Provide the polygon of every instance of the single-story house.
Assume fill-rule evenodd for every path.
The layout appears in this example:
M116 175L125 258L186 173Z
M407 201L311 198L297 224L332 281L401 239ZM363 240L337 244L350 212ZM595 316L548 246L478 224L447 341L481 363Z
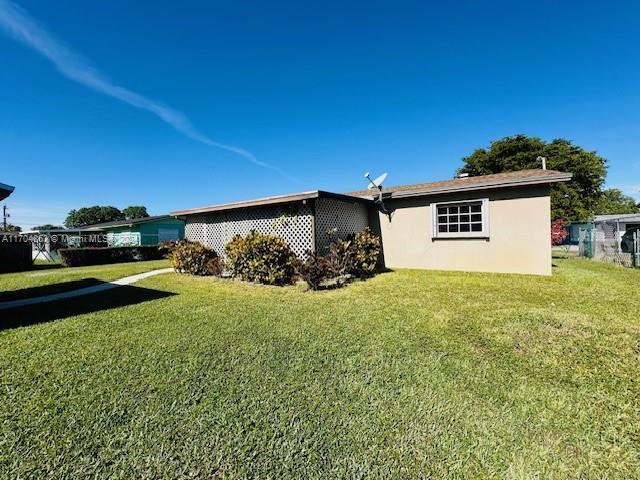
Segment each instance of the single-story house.
M634 232L640 230L640 213L632 214L611 214L595 215L591 221L583 221L569 222L567 228L569 235L566 242L576 246L584 236L593 231L594 240L607 241L618 245L620 251L625 251L625 243L628 239L633 237Z
M14 191L14 187L6 184L0 183L0 200L3 200L9 196Z
M43 260L50 261L58 259L58 250L64 248L93 247L107 247L106 241L100 235L83 232L79 227L78 229L61 229L39 230L29 231L24 233L30 240L32 248L32 258L35 260Z
M580 240L581 231L588 227L588 223L584 221L572 221L566 223L565 227L567 231L567 237L564 242L565 245L574 246L578 245Z
M155 245L167 241L176 241L184 239L184 221L168 215L161 215L129 220L114 221L82 227L82 232L86 232L101 233L105 235L108 246L130 246Z
M595 230L595 241L612 241L617 244L619 252L629 253L633 252L633 236L635 232L640 231L640 214L617 214L595 215L593 223Z
M91 225L74 229L53 230L33 232L28 232L32 240L34 259L40 258L48 260L57 258L57 250L61 248L98 246L103 247L156 245L165 241L176 241L184 239L184 221L169 215L161 215L129 220L114 221Z
M282 236L298 256L303 257L310 251L323 253L335 238L342 238L368 227L381 237L384 265L389 268L414 268L550 275L551 271L550 220L550 184L571 180L571 174L556 171L532 169L514 172L384 188L380 194L375 190L365 190L342 194L318 190L176 211L171 214L185 221L185 239L204 243L223 256L226 243L236 234L246 235L251 230Z

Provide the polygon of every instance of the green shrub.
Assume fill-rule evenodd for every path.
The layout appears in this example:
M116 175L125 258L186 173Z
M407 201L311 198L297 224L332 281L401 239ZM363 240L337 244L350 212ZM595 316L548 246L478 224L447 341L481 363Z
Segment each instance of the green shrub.
M65 248L58 250L58 252L62 265L69 267L119 263L139 261L156 260L164 257L158 246L131 246L129 247L95 247L73 248Z
M159 244L158 247L164 257L169 258L174 248L183 241L164 241Z
M285 285L293 283L296 271L295 266L297 259L285 240L279 237L259 233L253 230L244 238L239 235L234 236L225 247L225 251L227 258L227 266L233 275L243 280L271 285Z
M299 277L306 282L310 289L315 290L322 288L336 288L342 286L353 278L365 278L374 274L377 269L380 252L380 240L367 228L348 240L336 240L329 246L328 251L324 256L313 253L309 253L306 261L298 263L297 270Z
M210 275L217 276L221 276L224 274L226 266L222 257L216 256L216 257L208 261L206 267Z
M177 272L186 274L197 275L221 275L224 269L224 265L218 257L214 250L198 242L181 241L176 243L171 250L169 256L172 266Z
M375 274L378 268L381 250L381 246L379 237L372 233L368 227L356 234L351 242L349 248L351 255L349 269L349 273L359 278L365 278Z
M333 277L333 273L326 257L310 252L306 260L298 262L296 269L299 276L302 280L306 282L310 289L317 290L327 281Z
M315 253L309 252L305 261L299 261L296 267L299 277L306 282L310 289L315 290L327 288L337 288L342 286L354 277L349 272L351 269L353 255L350 249L350 242L339 240L330 245L327 255L319 255Z
M329 246L328 251L324 258L325 258L328 270L331 277L337 277L352 274L354 267L355 256L353 251L352 240L344 240L338 239Z

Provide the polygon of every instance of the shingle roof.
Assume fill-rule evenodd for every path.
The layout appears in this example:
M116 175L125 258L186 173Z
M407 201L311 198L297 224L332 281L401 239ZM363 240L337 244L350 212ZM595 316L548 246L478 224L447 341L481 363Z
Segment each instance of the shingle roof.
M334 198L352 202L368 202L369 200L359 197L352 197L347 195L319 190L266 197L244 201L221 204L204 207L175 211L170 214L174 216L179 216L213 212L269 205L289 203L322 197L329 198Z
M399 186L388 188L384 187L383 193L395 197L433 194L460 191L486 189L551 183L567 181L571 179L571 174L550 170L537 169L465 178L460 178L444 181ZM229 210L268 205L289 203L322 197L328 197L353 202L370 202L377 193L372 190L364 190L342 194L318 190L266 197L244 201L235 202L182 210L171 212L171 216L180 216Z
M383 193L392 197L421 196L462 191L479 190L541 184L547 184L571 180L572 174L552 170L530 169L511 172L462 178L457 178L449 180L388 187L383 187ZM369 197L377 195L375 190L360 190L346 195Z

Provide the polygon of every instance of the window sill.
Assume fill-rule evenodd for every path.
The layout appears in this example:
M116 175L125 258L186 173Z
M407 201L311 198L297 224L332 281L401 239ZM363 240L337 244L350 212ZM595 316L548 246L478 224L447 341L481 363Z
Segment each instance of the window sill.
M435 236L431 238L432 241L445 240L462 240L477 239L484 240L488 241L490 238L488 234L484 233L480 234L442 234Z

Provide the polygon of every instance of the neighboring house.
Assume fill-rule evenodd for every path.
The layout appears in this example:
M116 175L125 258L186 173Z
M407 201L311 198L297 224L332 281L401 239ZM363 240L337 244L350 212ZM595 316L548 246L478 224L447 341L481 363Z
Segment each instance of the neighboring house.
M303 257L309 251L324 252L334 238L343 238L368 226L381 237L384 265L389 268L417 268L451 270L520 273L548 275L551 271L550 220L550 184L571 180L571 174L548 170L524 170L514 172L387 188L383 189L383 204L379 203L377 192L370 190L341 194L322 191L314 191L178 211L171 214L185 220L185 238L209 245L222 255L225 244L236 234L245 235L253 230L283 237L298 256Z
M87 226L81 229L82 232L86 232L101 233L105 235L108 246L128 246L155 245L167 241L177 241L184 238L184 222L169 215L164 215L160 216L152 216L143 218L109 222Z
M0 201L3 200L9 196L14 191L14 187L1 183L0 184Z
M32 245L32 256L34 260L41 260L50 261L58 259L58 250L64 248L95 247L107 247L106 238L99 232L87 232L82 229L52 229L50 230L41 230L24 232L24 235L28 236Z
M565 245L574 246L578 245L580 240L581 231L587 229L589 224L583 221L574 221L570 222L567 222L565 227L567 231L568 235L564 242Z
M78 247L92 247L156 245L165 241L176 241L184 239L184 222L169 215L162 215L130 220L126 220L102 223L74 229L55 230L32 232L27 232L32 239L33 251L33 259L39 259L52 260L57 258L57 250L61 248Z
M635 231L640 231L640 214L609 214L605 215L596 215L593 222L596 232L596 240L610 240L616 243L620 252L629 253L633 251L633 236Z

